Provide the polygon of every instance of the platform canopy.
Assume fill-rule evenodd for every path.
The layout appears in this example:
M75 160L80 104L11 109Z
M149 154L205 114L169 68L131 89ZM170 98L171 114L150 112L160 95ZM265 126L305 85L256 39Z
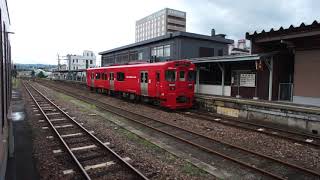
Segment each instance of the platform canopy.
M272 52L270 53L255 54L243 55L237 55L219 56L208 57L192 58L188 60L190 60L194 63L196 64L199 63L206 63L223 62L228 62L245 61L249 61L262 60L271 57L279 52Z

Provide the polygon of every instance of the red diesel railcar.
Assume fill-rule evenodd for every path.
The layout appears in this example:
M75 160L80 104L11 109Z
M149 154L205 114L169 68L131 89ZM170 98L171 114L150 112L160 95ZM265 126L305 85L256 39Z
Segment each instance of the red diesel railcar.
M147 101L152 101L159 104L161 106L172 109L190 108L193 102L194 96L195 65L186 60L179 60L177 61L173 61L154 63L127 65L112 66L106 67L87 69L87 86L92 90L97 90L109 94L119 94L124 97L132 99L143 99Z

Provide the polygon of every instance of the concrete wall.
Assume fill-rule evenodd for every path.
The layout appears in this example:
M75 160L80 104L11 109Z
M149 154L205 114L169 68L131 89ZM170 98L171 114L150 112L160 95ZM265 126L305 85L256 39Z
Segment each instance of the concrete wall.
M270 123L285 127L289 127L309 132L318 132L320 135L320 108L303 107L294 105L274 103L266 101L259 101L240 99L225 97L211 96L207 96L197 95L196 100L199 108L203 110L212 112L224 115L243 119L244 120L248 120L261 121L266 123Z
M222 95L222 86L220 85L214 85L200 84L199 87L199 92L196 92L197 90L197 85L195 85L195 92L197 93L203 94L216 95ZM224 96L231 96L231 86L224 86Z
M299 103L305 104L316 105L320 106L320 85L319 81L320 73L319 69L320 65L320 49L316 49L314 50L310 50L296 51L295 55L294 80L294 84L293 101Z
M299 104L305 104L309 105L320 106L320 97L316 98L317 97L309 97L297 96L293 96L293 102Z

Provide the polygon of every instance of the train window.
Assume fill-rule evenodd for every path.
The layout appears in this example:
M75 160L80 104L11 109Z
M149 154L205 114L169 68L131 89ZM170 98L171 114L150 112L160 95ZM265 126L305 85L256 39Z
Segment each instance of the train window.
M144 73L142 71L140 74L140 80L142 84L144 81Z
M104 76L105 76L104 79L107 80L108 80L107 73L105 73Z
M175 70L166 70L165 73L165 77L166 81L173 82L175 81Z
M193 71L189 71L187 77L189 82L190 81L194 81L195 79L195 72Z
M102 80L105 80L105 73L102 73L101 76L102 76Z
M98 79L96 80L100 79L100 75L101 77L100 73L96 73L96 78L94 79Z
M125 77L125 74L122 72L117 72L117 81L124 81Z
M156 72L156 82L160 82L160 72Z
M94 73L92 71L91 75L91 79L94 79Z
M185 71L180 71L179 74L179 81L185 81Z
M143 82L148 83L148 73L146 71L145 76L145 81Z

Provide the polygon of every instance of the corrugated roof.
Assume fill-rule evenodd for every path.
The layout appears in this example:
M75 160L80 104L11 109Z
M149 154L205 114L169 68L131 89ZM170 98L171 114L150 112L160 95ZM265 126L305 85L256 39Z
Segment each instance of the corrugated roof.
M291 25L287 28L282 27L282 26L277 30L276 30L273 28L272 28L268 31L263 30L260 32L255 31L255 32L251 34L248 32L246 32L246 39L251 40L249 39L264 37L269 36L273 36L285 34L297 32L309 32L310 30L319 29L320 31L320 22L319 22L315 20L312 24L306 25L305 23L301 23L300 26L294 27L296 26Z
M213 41L221 43L230 44L234 43L234 41L230 39L226 39L219 36L210 36L198 34L187 32L180 32L178 31L171 34L168 34L154 38L147 40L131 44L123 46L109 50L101 52L98 54L101 55L111 53L118 51L140 46L156 42L172 38L179 37L189 37L189 38L205 40L209 41Z

